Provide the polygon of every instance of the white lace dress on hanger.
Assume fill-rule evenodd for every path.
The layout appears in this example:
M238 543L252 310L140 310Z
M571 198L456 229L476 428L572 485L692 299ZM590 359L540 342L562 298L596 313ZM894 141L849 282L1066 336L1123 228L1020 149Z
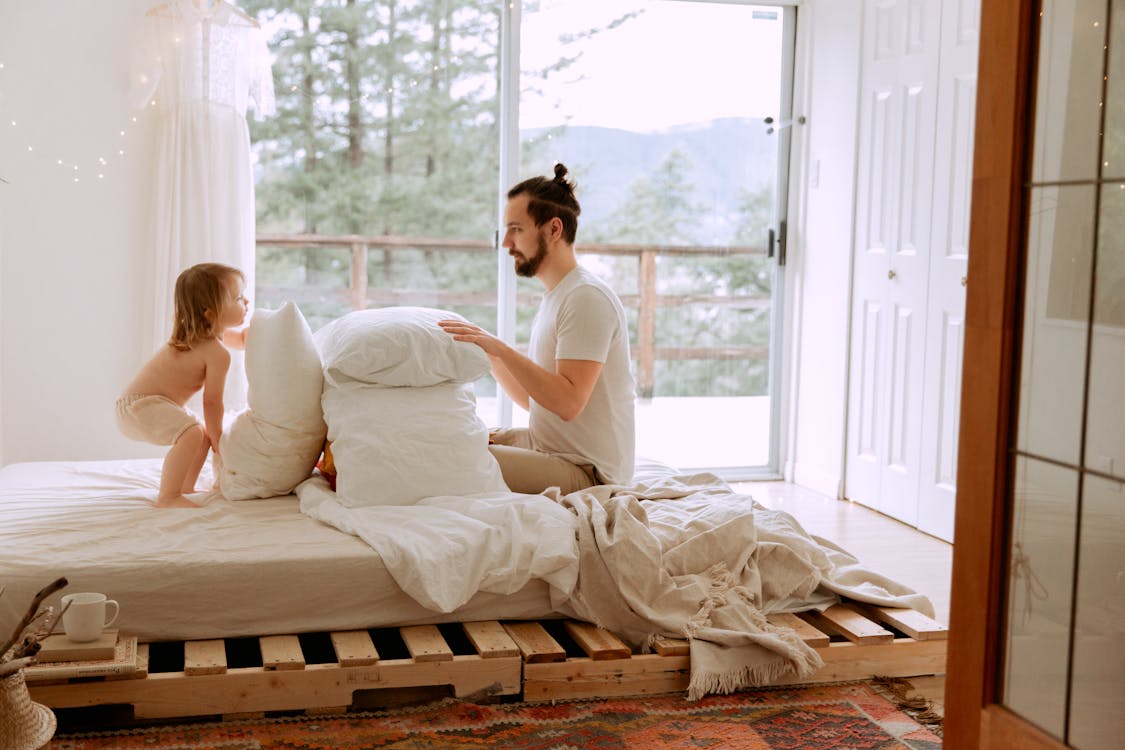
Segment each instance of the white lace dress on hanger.
M145 25L134 66L133 94L136 107L148 107L156 116L154 208L152 220L155 293L154 348L166 341L171 331L174 281L182 269L199 262L216 261L239 267L246 275L248 297L254 291L255 200L246 112L251 103L258 117L274 114L274 97L270 59L263 32L244 14L227 3L208 0L173 0L153 7L145 16ZM234 353L226 390L228 409L245 405L245 376L240 353Z

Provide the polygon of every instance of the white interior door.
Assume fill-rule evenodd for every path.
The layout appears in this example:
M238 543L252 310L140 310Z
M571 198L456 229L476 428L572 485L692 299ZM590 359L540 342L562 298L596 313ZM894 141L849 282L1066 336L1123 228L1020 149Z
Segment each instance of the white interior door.
M948 158L937 158L934 171L933 234L929 274L923 422L917 528L949 541L953 539L964 327L975 110L980 6L979 0L946 0L942 7L942 25L937 118L937 152Z
M929 266L940 23L939 4L889 0L868 0L864 5L863 71L861 88L857 206L850 356L846 496L913 525L917 523Z

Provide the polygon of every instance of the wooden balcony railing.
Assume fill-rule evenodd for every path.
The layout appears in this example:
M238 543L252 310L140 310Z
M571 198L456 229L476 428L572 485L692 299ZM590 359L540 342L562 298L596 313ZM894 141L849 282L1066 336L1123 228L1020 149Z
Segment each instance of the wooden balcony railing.
M616 257L636 256L638 264L638 293L619 293L622 305L638 312L635 349L638 395L644 398L652 396L655 377L655 362L659 360L767 360L769 353L766 346L656 346L656 310L661 307L702 304L768 309L771 303L770 296L659 294L657 284L657 258L661 256L695 257L764 256L764 249L739 246L665 246L580 243L577 248L580 254ZM346 248L350 250L350 286L341 294L346 294L346 304L355 310L376 306L417 304L420 294L431 304L442 308L463 305L496 305L495 293L436 289L414 290L391 287L390 275L396 251L496 253L493 243L484 241L388 236L285 234L258 234L256 246L309 249ZM388 280L388 286L371 286L368 276L368 260L371 252L381 252L384 257L383 268ZM517 305L535 304L536 295L517 294ZM477 321L487 326L489 321Z

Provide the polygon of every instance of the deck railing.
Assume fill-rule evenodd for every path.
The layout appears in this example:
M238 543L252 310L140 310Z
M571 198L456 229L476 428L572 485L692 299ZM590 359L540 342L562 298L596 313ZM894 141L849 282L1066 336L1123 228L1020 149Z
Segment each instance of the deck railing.
M638 311L634 345L638 394L646 398L652 396L655 377L655 363L659 360L766 360L769 348L762 346L656 346L656 310L661 307L702 304L768 309L771 297L721 294L660 294L657 285L657 258L663 256L706 258L765 255L763 249L740 246L654 246L650 245L579 243L579 254L615 257L636 257L638 265L638 292L619 294L623 306ZM316 249L345 248L350 249L350 285L340 291L344 304L355 310L376 306L418 304L418 290L396 289L389 285L395 251L416 250L435 253L449 252L496 253L493 244L486 241L387 236L289 234L258 234L257 247ZM444 307L463 305L496 305L496 293L436 289L428 289L423 293L428 304ZM368 276L368 260L372 252L383 253L388 286L373 285ZM520 294L516 304L534 305L533 295Z

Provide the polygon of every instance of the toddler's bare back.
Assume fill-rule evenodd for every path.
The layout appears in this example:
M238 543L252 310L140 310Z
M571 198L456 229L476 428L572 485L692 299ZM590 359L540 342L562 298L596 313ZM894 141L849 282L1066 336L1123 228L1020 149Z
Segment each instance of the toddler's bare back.
M218 347L222 345L213 340L200 344L188 351L180 351L166 344L146 363L125 390L125 395L139 394L150 395L161 395L181 405L185 404L191 396L203 388L206 370L206 347Z

